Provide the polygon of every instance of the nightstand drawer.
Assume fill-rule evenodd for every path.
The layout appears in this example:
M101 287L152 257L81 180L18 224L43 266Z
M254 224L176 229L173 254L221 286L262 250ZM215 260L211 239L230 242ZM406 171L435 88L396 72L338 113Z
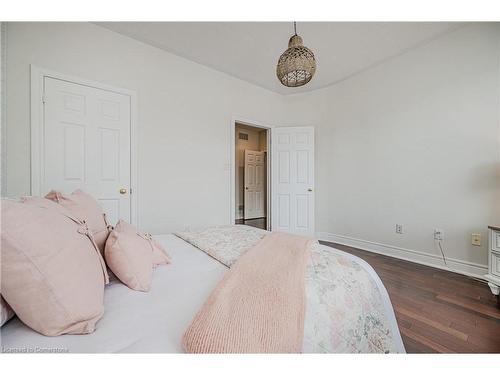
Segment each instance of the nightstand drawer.
M492 252L490 256L490 270L491 274L495 275L500 277L500 254L494 253Z
M500 253L500 232L492 230L491 233L491 250L496 252L499 253Z

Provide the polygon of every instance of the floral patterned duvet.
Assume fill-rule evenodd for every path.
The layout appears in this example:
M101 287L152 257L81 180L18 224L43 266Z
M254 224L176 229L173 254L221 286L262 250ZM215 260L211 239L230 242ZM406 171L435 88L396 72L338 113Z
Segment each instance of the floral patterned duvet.
M365 262L359 258L336 249L316 243L311 250L311 257L306 274L306 298L307 302L303 346L303 352L308 353L404 353L405 351L391 304L386 290L374 270ZM243 254L270 232L264 230L242 225L220 226L176 233L177 236L203 251L229 268Z

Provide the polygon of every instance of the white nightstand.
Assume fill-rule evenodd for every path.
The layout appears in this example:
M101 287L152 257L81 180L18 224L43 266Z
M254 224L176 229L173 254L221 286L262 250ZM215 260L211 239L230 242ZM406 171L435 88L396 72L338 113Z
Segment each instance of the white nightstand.
M500 226L489 226L489 231L488 262L489 266L488 269L489 273L485 277L491 290L493 294L498 296L500 293Z

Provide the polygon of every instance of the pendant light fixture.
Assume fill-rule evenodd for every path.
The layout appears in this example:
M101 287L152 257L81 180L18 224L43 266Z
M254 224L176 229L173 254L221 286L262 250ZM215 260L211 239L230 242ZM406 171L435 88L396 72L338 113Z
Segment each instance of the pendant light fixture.
M289 40L288 48L280 57L276 69L277 77L284 86L291 87L297 87L307 84L312 78L316 70L316 62L313 52L308 48L303 45L303 41L296 31L296 22L294 22L294 33Z

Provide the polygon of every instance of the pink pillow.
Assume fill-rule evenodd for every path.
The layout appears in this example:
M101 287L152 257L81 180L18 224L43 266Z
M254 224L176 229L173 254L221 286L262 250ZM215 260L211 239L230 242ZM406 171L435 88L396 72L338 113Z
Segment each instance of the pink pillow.
M135 233L145 239L149 241L152 247L153 254L152 258L153 266L161 265L170 264L170 258L163 247L153 239L151 235L147 233L143 234L143 233L138 232L137 228L131 224L130 224L123 220L120 220L117 224L116 228L123 232L128 232Z
M15 315L14 311L12 309L0 294L0 327L2 326Z
M93 246L93 251L96 251L98 257L102 267L104 271L103 270L106 285L109 281L109 276L107 271L103 254L97 245L93 236L93 232L89 229L87 224L73 213L67 209L62 205L58 204L51 200L45 198L32 196L22 197L21 202L29 205L33 205L41 208L50 209L58 212L69 219L73 220L76 224L80 226L79 231L88 236ZM83 233L84 230L87 233ZM86 228L86 231L83 229Z
M144 238L138 235L136 231L119 221L115 228L108 237L105 249L105 258L107 265L118 279L130 288L136 290L145 292L150 290L152 277L153 263L153 250L150 242Z
M70 195L66 195L61 192L52 190L44 197L58 203L70 211L79 218L85 220L89 228L92 232L95 241L101 253L103 254L106 240L109 234L108 223L107 223L105 214L96 199L81 190L76 190Z
M170 264L171 260L169 256L166 252L164 248L149 235L148 236L150 237L152 246L153 246L153 265L155 266L159 265Z
M122 220L120 220L109 236L106 243L105 254L106 263L115 276L132 289L142 291L149 291L151 286L152 272L153 268L158 265L170 263L170 259L162 247L153 240L149 234L140 234L134 226Z
M103 297L106 274L98 252L94 247L87 234L89 229L70 218L72 214L58 207L52 207L44 200L40 202L45 208L40 207L32 201L28 204L2 200L1 265L1 294L24 323L33 329L47 336L55 336L63 334L82 334L94 332L95 325L103 313Z

